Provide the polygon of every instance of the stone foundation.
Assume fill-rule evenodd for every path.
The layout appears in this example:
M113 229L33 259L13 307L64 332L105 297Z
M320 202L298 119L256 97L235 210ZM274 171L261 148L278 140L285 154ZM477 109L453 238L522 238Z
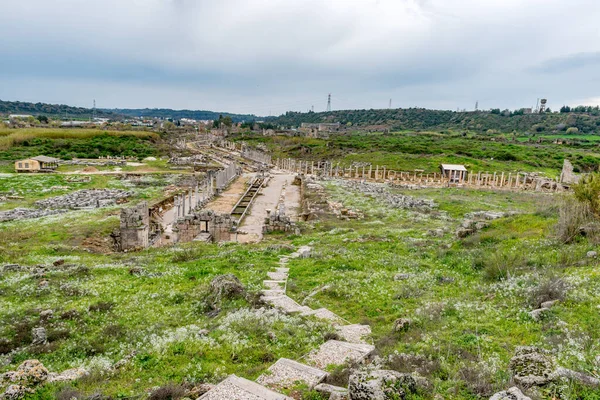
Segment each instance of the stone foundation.
M210 210L206 210L200 212L191 214L177 220L173 226L174 242L190 242L196 239L202 233L209 233L214 242L230 241L232 233L234 229L234 222L229 214L218 214Z
M147 201L130 208L125 208L121 209L120 226L120 250L124 251L147 248L149 244L149 233L150 221Z

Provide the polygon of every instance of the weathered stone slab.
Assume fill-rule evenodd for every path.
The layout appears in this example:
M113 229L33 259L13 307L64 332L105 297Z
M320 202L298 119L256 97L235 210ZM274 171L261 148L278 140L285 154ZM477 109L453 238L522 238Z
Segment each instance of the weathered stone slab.
M272 280L287 280L288 275L287 273L269 272L268 271L267 276Z
M288 274L289 272L289 268L285 268L281 267L283 268L276 268L276 271L275 272L283 274Z
M285 286L286 282L285 280L264 280L263 282L264 286L271 290L283 290Z
M367 343L365 338L371 334L371 328L367 325L354 324L352 325L337 326L336 329L338 335L348 342L353 343Z
M314 316L320 319L322 319L330 321L336 324L340 324L344 322L343 319L331 311L325 308L320 308L316 310L314 310L306 311L302 313L302 315L307 316Z
M261 292L264 297L274 297L282 295L285 295L285 291L282 289L270 289L268 290L262 290Z
M259 384L231 374L229 377L220 383L214 388L200 397L198 400L294 400L291 398L273 391Z
M280 309L287 313L303 312L304 311L310 310L310 308L303 306L299 305L299 304L289 297L285 295L280 295L282 296L264 297L263 298L264 301L274 306L275 307Z
M326 378L328 374L326 372L316 368L308 366L286 358L281 358L269 368L267 372L258 378L257 382L263 385L278 388L288 388L296 385L303 382L311 388L318 384Z
M351 343L333 340L330 340L322 345L318 350L310 354L308 358L311 364L318 368L325 368L329 365L341 365L348 361L356 362L360 362L370 355L375 349L375 347L367 344Z
M348 390L345 388L332 385L324 383L320 383L313 388L321 394L330 395L330 398L347 398L348 394Z

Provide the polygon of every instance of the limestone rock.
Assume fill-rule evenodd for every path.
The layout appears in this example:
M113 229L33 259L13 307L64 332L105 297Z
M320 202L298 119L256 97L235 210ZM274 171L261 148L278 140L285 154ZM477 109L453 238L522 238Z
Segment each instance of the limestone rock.
M394 322L393 329L396 332L402 332L408 330L409 327L411 323L411 320L404 318L399 318Z
M597 254L598 255L596 251L588 251L587 253L587 257L590 258L597 258Z
M549 308L541 307L543 308L533 310L527 313L532 317L532 319L536 321L540 321L546 312L549 311Z
M526 386L545 385L555 378L554 373L556 366L552 358L540 349L533 347L524 347L517 348L516 355L510 360L509 367L513 374L515 382Z
M411 375L389 370L375 370L373 371L363 370L352 373L349 378L348 389L350 400L373 400L404 399L407 395L416 391L416 381Z
M46 344L47 340L47 333L45 328L43 327L37 327L32 329L32 345Z
M512 387L508 389L508 390L496 393L489 400L531 400L531 398L523 394L520 389L516 387Z
M58 382L73 381L81 378L88 375L88 371L83 368L75 368L66 370L59 374L54 373L50 373L47 380L49 382Z
M0 382L5 382L19 384L27 387L39 384L44 382L47 380L49 373L40 361L33 359L27 360L20 364L16 371L10 371L3 374Z
M25 396L25 394L32 392L31 390L21 385L10 385L6 390L4 394L0 398L7 400L16 400L20 399Z

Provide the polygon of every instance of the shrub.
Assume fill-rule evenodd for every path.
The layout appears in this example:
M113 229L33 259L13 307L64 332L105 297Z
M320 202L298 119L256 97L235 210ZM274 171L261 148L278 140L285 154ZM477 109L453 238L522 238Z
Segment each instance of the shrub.
M187 390L185 386L181 385L169 384L169 385L161 387L153 391L148 398L150 400L172 400L179 399L185 396Z
M89 311L92 312L104 312L109 311L114 307L114 303L112 302L99 302L89 306Z
M532 292L529 301L531 306L536 308L540 307L542 303L554 300L563 300L566 296L569 287L566 281L561 278L556 277L552 277L541 284Z
M594 218L589 204L577 200L573 197L564 197L559 205L559 220L556 229L558 239L564 243L569 243L573 241L584 232L587 230L583 229L594 222ZM593 240L599 235L594 229L587 229L588 235Z
M502 251L504 250L497 250L496 252L491 254L483 260L484 267L483 271L486 279L493 281L497 281L507 279L514 273L516 269L526 266L527 260L523 252L510 250Z
M577 134L579 131L580 130L576 127L571 127L566 130L567 135L568 134Z

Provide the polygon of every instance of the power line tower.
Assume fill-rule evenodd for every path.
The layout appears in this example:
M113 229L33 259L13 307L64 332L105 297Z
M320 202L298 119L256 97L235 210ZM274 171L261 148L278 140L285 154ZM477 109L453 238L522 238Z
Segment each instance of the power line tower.
M92 117L92 121L95 121L96 117L96 101L94 98L93 103L93 108Z
M393 108L392 107L392 100L390 97L389 102L388 110L389 109Z
M475 111L478 111L478 101L476 101L475 106Z
M328 97L327 108L327 112L331 112L331 94L329 94Z

